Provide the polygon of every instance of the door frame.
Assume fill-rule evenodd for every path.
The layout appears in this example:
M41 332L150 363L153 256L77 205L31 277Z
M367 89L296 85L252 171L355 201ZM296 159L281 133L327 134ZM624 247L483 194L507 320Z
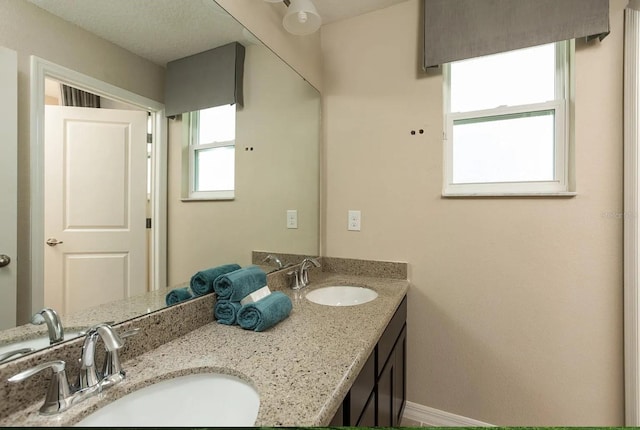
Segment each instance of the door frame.
M150 290L166 287L167 225L167 124L163 104L102 81L35 56L30 56L30 192L31 300L31 310L33 314L44 306L44 134L45 78L50 78L86 91L132 105L151 112L153 117L154 131L152 138L152 153L151 216L153 221L151 239L151 269Z
M624 258L624 360L625 426L640 426L640 290L639 286L640 276L640 185L639 181L640 155L640 67L638 63L640 59L640 11L627 6L625 10L624 60L624 211Z
M3 314L0 318L0 329L14 327L16 323L17 309L17 276L18 268L17 239L18 173L17 166L18 158L17 154L18 144L18 55L16 51L0 45L0 60L2 64L0 72L0 77L3 81L0 91L2 99L0 110L4 121L2 130L0 130L0 148L1 152L0 161L0 183L3 187L2 192L4 196L0 212L1 222L8 222L0 227L0 254L7 254L11 260L9 265L0 269L0 288L3 288Z

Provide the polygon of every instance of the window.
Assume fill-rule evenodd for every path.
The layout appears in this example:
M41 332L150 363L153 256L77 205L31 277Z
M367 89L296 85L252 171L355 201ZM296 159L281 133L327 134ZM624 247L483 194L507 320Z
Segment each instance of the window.
M188 181L189 185L188 198L194 199L217 200L226 200L234 198L235 181L235 139L236 109L235 105L225 105L192 112L187 115L186 128L188 132Z
M573 45L568 41L450 63L444 66L445 133L444 138L445 159L443 196L483 195L508 195L569 194L569 153L570 129L569 100L570 80L569 53Z

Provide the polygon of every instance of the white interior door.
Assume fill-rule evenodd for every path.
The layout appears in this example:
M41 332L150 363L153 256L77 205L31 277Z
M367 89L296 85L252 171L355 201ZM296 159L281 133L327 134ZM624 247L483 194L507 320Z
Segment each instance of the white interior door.
M44 204L45 226L44 263L45 283L44 304L64 314L143 293L146 289L146 188L147 153L146 146L147 112L138 111L45 106L45 191Z
M16 309L17 285L16 281L17 267L16 261L17 253L17 90L17 53L9 49L0 47L0 184L2 188L0 192L0 330L16 326Z

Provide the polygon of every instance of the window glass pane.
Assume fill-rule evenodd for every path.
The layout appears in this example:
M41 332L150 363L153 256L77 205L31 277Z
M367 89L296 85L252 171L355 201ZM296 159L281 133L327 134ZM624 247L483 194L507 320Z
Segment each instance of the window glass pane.
M453 128L453 183L459 184L468 183L519 182L530 181L554 181L554 134L555 110L454 121Z
M235 154L235 146L226 146L207 149L195 150L195 156L196 176L195 191L215 191L234 190Z
M198 140L199 144L205 144L210 143L231 141L235 139L235 121L236 115L235 105L226 105L200 110L199 113L199 121Z
M451 91L450 112L465 112L495 108L499 106L511 106L544 102L555 100L555 44L549 44L535 47L451 63L450 67Z

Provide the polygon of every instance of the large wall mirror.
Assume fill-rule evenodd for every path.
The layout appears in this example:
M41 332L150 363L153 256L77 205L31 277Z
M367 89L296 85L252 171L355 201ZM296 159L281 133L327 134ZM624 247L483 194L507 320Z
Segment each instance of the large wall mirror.
M109 22L137 13L147 31L154 28L172 32L172 46L162 46L162 41L153 42L121 39L111 41L163 67L172 60L237 41L245 47L244 84L244 106L236 114L235 163L235 199L223 201L193 201L184 197L186 139L185 122L179 117L167 120L167 230L166 287L162 286L135 296L81 309L59 313L69 340L92 324L108 321L117 323L164 307L167 289L186 283L196 271L226 263L251 264L253 250L281 254L319 255L319 214L320 94L314 88L213 0L190 0L176 3L172 0L145 0L132 2L128 0L84 0L80 2L36 0L23 0L30 5L21 9L28 13L43 14L43 10L109 40L103 31L110 26L121 28L122 23ZM26 324L0 331L0 353L25 346L36 349L48 346L45 325ZM298 228L287 228L287 211L297 210ZM102 109L124 109L128 108L105 98ZM135 51L141 46L158 56L151 58ZM29 240L23 226L18 232L18 240ZM131 31L117 37L136 38L138 33ZM182 45L194 47L192 52L180 51ZM38 337L40 343L23 343ZM56 92L56 81L47 83ZM23 160L18 165L19 169L29 164ZM46 103L55 105L55 96ZM22 21L31 22L26 15Z

